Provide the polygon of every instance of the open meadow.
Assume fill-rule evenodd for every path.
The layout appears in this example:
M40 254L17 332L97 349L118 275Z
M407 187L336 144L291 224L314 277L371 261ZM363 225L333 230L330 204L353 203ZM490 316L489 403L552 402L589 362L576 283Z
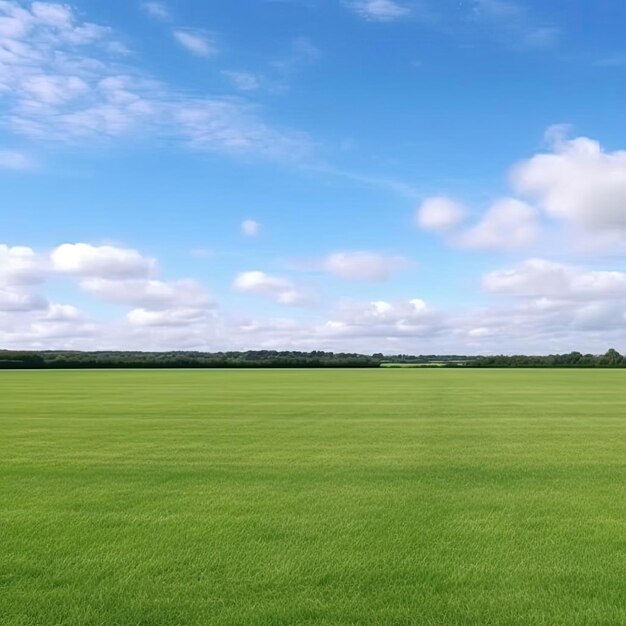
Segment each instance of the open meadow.
M5 371L0 373L0 623L4 626L327 625L578 626L626 624L626 370L475 370L394 368L366 370Z

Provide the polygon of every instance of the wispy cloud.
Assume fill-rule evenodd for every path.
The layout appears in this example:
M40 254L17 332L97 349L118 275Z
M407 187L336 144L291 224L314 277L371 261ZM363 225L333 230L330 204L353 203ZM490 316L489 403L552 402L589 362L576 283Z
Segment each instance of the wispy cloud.
M165 3L156 1L147 1L141 3L141 7L148 15L154 19L161 21L169 21L171 18L170 12Z
M560 36L560 29L551 25L541 24L535 19L525 7L511 0L475 0L473 11L474 20L488 28L495 39L512 47L531 48L539 49L552 47L558 43Z
M36 168L36 162L29 156L21 152L12 150L0 150L0 168L5 169L20 171L30 170Z
M408 182L388 176L353 171L335 167L330 164L307 164L302 167L308 171L323 175L335 177L370 187L378 188L407 198L412 200L416 200L423 196L423 191L419 189L414 185Z
M223 70L221 73L235 88L241 91L254 91L260 88L260 80L256 75L249 72L229 70Z
M319 48L309 39L305 37L300 37L293 39L290 43L290 48L287 54L272 63L273 69L278 71L284 79L310 65L317 63L320 59L322 54Z
M253 108L238 101L220 100L208 100L186 101L179 106L173 105L170 111L176 127L181 135L186 138L189 145L197 149L217 149L234 154L255 154L278 159L285 158L291 161L297 161L307 155L311 147L310 139L306 134L293 131L280 130L265 123L256 116Z
M626 67L626 53L618 53L611 55L597 59L594 63L594 66L599 67L613 68L622 67Z
M184 29L180 28L173 31L173 35L177 42L189 52L194 55L207 58L218 55L218 49L211 35L200 29Z
M246 219L240 225L240 229L243 235L247 237L255 237L259 235L261 227L260 223L254 220Z
M102 138L135 135L176 138L197 149L293 160L308 151L310 140L305 134L275 127L263 121L257 109L243 100L206 96L191 96L154 79L129 63L122 63L110 46L118 40L111 29L80 20L68 6L36 3L28 11L19 2L0 2L0 47L2 51L2 65L0 73L0 91L2 95L2 120L13 133L34 139L73 142ZM25 168L28 160L6 150L3 157L4 167ZM210 40L196 32L181 31L188 35L201 37L197 53L210 53Z
M389 22L409 17L411 14L411 9L405 4L392 0L349 0L345 4L361 17L369 21L384 22Z

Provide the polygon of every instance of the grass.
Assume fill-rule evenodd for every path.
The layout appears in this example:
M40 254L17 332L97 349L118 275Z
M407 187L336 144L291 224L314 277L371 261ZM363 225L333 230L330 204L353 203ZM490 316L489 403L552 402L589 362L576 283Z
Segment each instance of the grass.
M626 624L626 371L380 369L374 370L1 372L0 377L0 624L15 626L304 625L581 626Z

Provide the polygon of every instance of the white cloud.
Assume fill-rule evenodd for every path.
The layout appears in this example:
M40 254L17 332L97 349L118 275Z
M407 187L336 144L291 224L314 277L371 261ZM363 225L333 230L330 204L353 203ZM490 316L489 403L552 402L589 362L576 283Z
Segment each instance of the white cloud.
M194 55L207 58L214 56L218 53L217 47L209 34L197 29L174 29L173 35L177 42L187 50Z
M165 3L156 1L147 1L141 3L141 6L146 13L151 17L157 20L162 21L169 21L171 16L169 11Z
M2 297L0 293L0 341L3 347L19 349L42 349L63 347L69 349L94 348L98 340L96 326L87 319L85 315L74 306L47 302L41 298L19 302L14 299L12 307L1 307Z
M32 98L43 106L48 105L57 105L75 99L88 92L89 88L88 84L82 79L76 76L52 75L41 74L25 77L21 84L21 88L25 92L26 96Z
M303 320L261 319L249 312L242 316L218 310L205 286L193 279L163 280L155 276L157 262L132 249L84 244L63 244L47 254L25 246L0 246L0 345L11 348L82 349L191 349L208 350L248 348L325 349L366 352L431 353L555 352L573 350L604 352L611 344L626 352L626 272L587 268L541 259L530 259L513 267L485 273L482 286L489 295L488 307L442 311L420 298L393 300L379 292L365 302L343 301L328 311L312 309ZM260 295L282 304L305 304L310 294L289 279L256 271L238 274L233 285L237 291ZM33 291L35 284L54 278L46 288L53 291L61 278L79 286L84 293L125 308L120 315L107 306L101 313L105 318L94 322L72 302L52 302Z
M176 332L193 334L196 341L211 331L216 304L199 282L189 279L163 281L150 277L156 270L156 261L132 249L79 243L61 245L50 252L48 266L42 263L43 255L39 255L29 248L0 246L0 282L8 287L0 287L0 316L4 315L5 330L0 332L0 338L6 344L37 348L42 346L84 348L92 347L91 341L118 339L123 346L140 341L144 348L156 340L149 329L168 328L172 335L163 335L163 343L154 344L163 347L169 338L184 346L188 340ZM67 276L75 280L83 291L104 301L134 308L126 314L126 325L96 324L88 320L75 306L50 303L29 290L29 285L42 280L44 268L48 276L57 275Z
M127 318L130 323L134 326L143 327L156 327L163 326L182 327L191 325L206 320L205 310L195 308L174 308L176 309L158 310L134 309L128 313Z
M538 154L519 164L512 171L511 178L514 189L520 194L529 197L551 217L571 223L582 229L593 231L606 231L626 234L626 151L605 152L597 141L584 137L569 140L556 139L553 153Z
M539 232L537 221L537 212L534 208L523 202L512 198L505 198L496 201L478 223L467 231L458 236L457 243L464 247L479 249L508 249L526 247L537 239Z
M187 279L172 281L165 281L144 277L148 274L152 273L156 264L153 260L131 254L136 251L123 250L123 255L116 249L117 264L112 272L111 251L104 253L100 250L99 259L90 259L88 263L82 258L76 273L91 276L80 281L80 287L87 293L107 302L134 307L125 318L133 328L168 327L183 327L207 322L216 304L202 285L195 280Z
M4 0L0 4L0 93L6 110L1 122L13 133L36 139L72 142L131 135L149 135L155 138L177 139L196 149L239 154L253 154L276 159L293 159L307 152L311 143L307 135L272 127L261 120L257 111L243 101L183 93L153 79L129 63L121 63L118 57L123 47L111 29L80 20L68 4L34 3L29 9L17 2ZM213 51L211 40L204 33L180 29L183 39L201 55ZM6 164L27 164L13 155L5 155Z
M203 309L210 308L214 304L204 289L197 281L188 279L168 282L157 280L116 280L101 278L89 278L81 282L81 287L87 292L112 303L126 304L155 311L179 307L187 309Z
M198 149L215 149L234 154L259 154L266 157L300 159L309 151L309 140L305 135L280 131L265 124L258 120L250 109L230 101L190 101L174 110L174 118L181 134L188 139L189 144Z
M61 28L71 27L73 20L73 15L71 9L64 5L54 3L38 2L31 3L31 10L33 15L44 23Z
M525 247L533 243L538 239L540 232L538 211L526 203L514 198L501 198L493 203L474 225L463 231L459 229L466 216L465 207L455 201L445 197L434 197L426 200L418 209L416 220L421 228L445 234L449 244L470 249L498 249L505 250Z
M27 330L31 335L31 340L35 339L39 341L50 342L54 345L58 342L67 340L71 342L82 339L93 339L96 335L97 327L87 319L86 315L75 306L51 303L43 314L34 316Z
M415 298L407 301L390 302L386 301L358 302L344 302L331 318L319 329L322 335L337 337L358 337L363 338L376 337L391 338L414 337L434 337L442 331L444 326L443 315L429 307L424 300Z
M80 287L87 293L107 302L134 307L127 315L127 321L134 327L179 327L208 321L211 311L216 305L203 286L195 280L187 279L166 282L152 278L157 266L156 260L142 256L137 250L105 246L92 246L88 244L63 244L51 252L52 265L56 271L80 277Z
M156 268L156 260L144 257L136 250L109 246L95 246L83 243L71 244L67 243L55 248L50 255L53 268L57 271L89 277L120 279L143 278L152 274Z
M560 31L557 27L537 24L525 7L511 0L475 0L473 12L475 19L490 29L495 39L508 46L515 47L543 49L555 46L558 42L560 37Z
M27 155L21 152L9 150L0 150L0 168L21 171L29 170L35 168L35 162Z
M440 232L445 232L454 229L464 220L466 212L465 208L460 204L454 200L446 197L432 197L426 199L417 210L416 219L417 223L422 229Z
M392 21L408 17L412 12L406 5L394 0L354 0L347 3L357 14L366 19L371 21L386 22Z
M344 279L361 281L380 282L388 280L395 272L407 267L408 263L405 258L397 256L389 256L378 253L363 251L333 252L323 261L322 268L329 273Z
M20 27L0 28L0 90L8 107L8 114L5 118L12 131L38 137L71 138L75 133L73 120L83 120L91 114L107 115L129 118L139 114L137 102L129 103L124 107L114 104L97 88L100 82L116 72L113 61L107 58L118 53L120 48L110 29L78 20L69 6L51 3L33 3L29 10L18 6L15 2L5 1L0 4L0 20L17 21Z
M233 286L237 291L258 294L271 299L281 304L288 305L299 305L306 304L310 299L309 295L304 291L295 286L293 282L285 278L269 275L261 271L249 271L238 274L234 281Z
M488 273L484 278L484 285L489 291L525 297L576 300L588 300L626 298L626 273L614 271L591 271L542 259L530 259L515 268Z
M626 322L626 273L606 270L592 270L542 259L530 259L512 268L490 272L483 277L483 286L492 293L511 297L513 305L500 309L496 308L472 315L476 327L484 328L485 345L494 350L500 344L500 351L544 353L573 350L604 352L610 345L626 346L626 334L623 329Z
M591 245L612 246L626 241L626 150L607 151L596 141L587 137L567 138L568 127L563 125L550 127L545 135L552 145L550 150L521 161L511 169L509 178L514 196L495 201L469 230L460 232L457 223L462 207L445 198L430 198L418 209L417 220L422 227L445 232L449 243L470 248L510 249L527 246L537 241L547 218L557 225L569 227L568 232L577 236L567 244L576 244L576 250Z
M0 243L0 312L23 316L29 313L42 311L48 307L47 299L33 291L34 286L44 282L48 269L45 257L37 253L29 247L23 246L10 247Z
M292 58L292 62L299 64L309 64L317 62L321 58L322 54L319 48L309 39L305 37L298 37L292 40L291 45L293 55Z
M45 260L30 247L22 246L10 247L4 244L0 244L0 285L17 286L32 285L44 281L46 265Z
M256 220L246 219L241 223L240 228L243 235L247 237L255 237L259 235L261 226Z
M73 322L85 319L84 313L74 306L57 304L53 303L48 306L44 319L48 321L56 321L54 322L64 321Z
M281 74L284 80L285 79L306 67L318 62L322 55L320 49L309 39L305 37L297 37L290 42L290 49L287 56L274 61L271 66ZM285 85L274 85L280 89L285 87Z
M23 312L36 310L40 310L46 308L47 304L46 300L42 297L32 293L25 289L13 287L7 288L0 287L0 311Z
M249 72L229 70L224 70L220 73L231 82L234 87L242 91L253 91L259 89L260 85L260 82L257 76Z
M9 347L87 349L100 348L104 345L164 349L170 346L187 347L202 345L214 331L216 305L202 284L190 279L163 281L150 277L156 270L156 260L145 257L135 250L110 246L94 246L87 244L62 244L48 254L38 253L30 248L0 245L0 344ZM83 291L104 301L132 308L122 321L92 322L75 305L48 303L46 299L32 292L33 285L56 276L76 281Z

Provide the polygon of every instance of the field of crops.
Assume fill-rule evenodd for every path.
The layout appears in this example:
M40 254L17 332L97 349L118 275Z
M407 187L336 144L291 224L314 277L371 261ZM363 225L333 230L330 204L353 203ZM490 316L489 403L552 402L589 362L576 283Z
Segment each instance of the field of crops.
M305 625L578 626L626 624L626 371L391 369L372 370L124 371L8 371L0 373L0 624L15 626Z

